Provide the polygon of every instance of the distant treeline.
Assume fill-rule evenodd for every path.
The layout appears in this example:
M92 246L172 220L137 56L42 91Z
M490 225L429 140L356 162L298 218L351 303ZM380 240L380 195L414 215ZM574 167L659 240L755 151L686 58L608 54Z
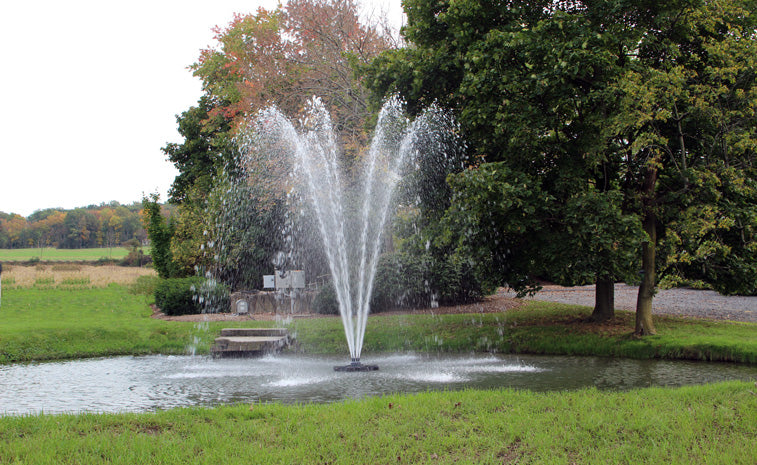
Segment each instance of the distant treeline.
M122 205L116 201L105 204L95 205L70 210L53 208L37 211L25 218L17 214L0 212L0 248L52 247L66 249L105 247L119 246L132 239L138 240L143 245L148 238L141 220L142 202L136 202L130 205Z

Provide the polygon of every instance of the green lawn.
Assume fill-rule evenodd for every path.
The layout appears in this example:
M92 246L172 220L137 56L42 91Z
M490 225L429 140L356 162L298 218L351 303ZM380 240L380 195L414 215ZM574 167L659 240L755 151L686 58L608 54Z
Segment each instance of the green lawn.
M506 313L443 315L374 315L369 318L363 352L428 351L461 352L474 350L507 353L590 355L642 358L690 359L757 363L757 324L721 322L657 316L656 323L660 335L638 339L632 336L633 314L620 311L613 325L596 325L583 322L590 312L588 308L544 302L530 302ZM0 311L0 363L124 354L167 353L183 353L191 342L196 345L197 353L207 353L213 339L223 326L273 326L275 321L198 324L162 321L150 318L151 311L144 296L130 293L128 286L110 285L106 287L75 290L57 289L15 288L4 291ZM335 317L295 319L289 327L297 342L293 350L311 353L347 353L347 348L340 319Z
M215 324L203 330L190 323L172 323L150 318L151 310L143 296L131 294L126 286L112 284L104 288L87 288L75 290L20 288L3 291L0 313L0 363L127 354L165 353L170 354L185 353L189 343L197 331L202 333L203 349L207 350L209 342L213 335L207 332L220 330Z
M548 464L753 464L757 462L757 397L753 383L730 382L719 384L678 388L654 388L620 392L602 392L592 389L564 392L539 393L510 390L442 392L389 396L327 404L287 405L276 404L177 409L143 414L40 415L0 418L0 464L108 463L113 464L487 464L543 463Z
M0 262L24 262L39 258L40 261L96 261L104 258L117 260L122 259L128 254L128 250L123 247L115 247L109 248L70 249L42 248L8 249L0 249ZM144 248L146 254L149 254L149 248Z
M618 312L615 323L601 325L584 322L591 312L589 308L555 303L534 301L506 313L490 314L428 315L374 315L369 318L364 343L364 352L423 351L461 352L474 350L513 353L610 356L647 359L651 358L684 359L757 363L757 324L700 320L658 316L655 321L660 335L637 338L632 335L634 314L627 312ZM345 343L339 318L325 319L295 320L293 326L301 350L312 353L330 353L338 351Z

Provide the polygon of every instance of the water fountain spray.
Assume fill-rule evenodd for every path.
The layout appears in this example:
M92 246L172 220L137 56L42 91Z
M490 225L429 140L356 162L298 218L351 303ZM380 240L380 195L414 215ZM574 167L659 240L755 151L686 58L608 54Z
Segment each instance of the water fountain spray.
M351 363L343 367L334 367L339 371L365 371L379 369L374 365L362 365L360 360L373 286L385 227L392 213L393 194L405 168L415 155L419 132L428 127L422 116L412 123L405 115L403 102L395 97L387 100L380 112L374 136L364 161L363 172L356 192L347 190L339 162L339 150L335 133L328 112L320 99L314 98L308 102L298 128L273 106L259 112L249 126L253 152L284 154L290 158L294 167L291 189L300 193L308 202L314 211L328 264L350 353ZM353 216L347 213L352 210L357 210ZM354 205L347 202L356 199Z

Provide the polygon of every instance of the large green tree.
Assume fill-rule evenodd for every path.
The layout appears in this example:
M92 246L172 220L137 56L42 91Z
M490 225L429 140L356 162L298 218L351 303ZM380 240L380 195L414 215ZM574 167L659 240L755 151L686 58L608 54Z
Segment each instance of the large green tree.
M680 247L692 247L691 221L681 214L683 204L732 206L737 219L718 223L727 258L741 264L753 240L753 210L749 205L754 133L753 55L754 49L753 2L633 2L622 0L559 2L490 2L474 0L408 0L407 48L385 54L373 63L369 81L377 95L400 91L416 109L436 99L455 110L474 155L495 163L457 176L451 180L456 194L449 217L460 233L454 239L471 250L481 248L478 259L498 265L488 268L500 279L519 289L529 289L527 277L535 274L565 284L597 283L596 319L612 316L612 281L629 278L642 259L644 271L637 314L643 323L636 326L639 334L654 332L649 311L657 275L649 265L656 262L655 247L659 242L676 249L665 233L674 227L690 234L678 235ZM709 179L704 190L692 189L694 165L701 179ZM726 275L721 273L700 273L715 282ZM703 238L718 228L704 229L699 237ZM730 224L742 225L725 235ZM707 107L707 111L693 112L695 106Z
M625 160L624 185L627 195L641 214L646 235L642 250L643 276L637 307L636 333L653 333L652 304L657 273L661 270L693 275L708 281L721 291L755 293L757 274L755 263L755 163L757 155L757 49L756 44L757 2L732 0L726 2L692 1L674 5L659 12L637 47L637 54L629 63L624 75L613 84L621 97L619 109L611 119L610 132L618 141ZM668 254L660 256L658 245Z
M534 282L526 278L536 274L563 284L597 283L596 319L610 319L613 309L613 281L629 276L635 266L628 258L639 234L632 226L633 215L623 210L611 144L600 135L613 103L606 84L620 74L626 58L616 36L597 34L598 23L609 18L594 18L577 5L556 5L551 2L421 2L408 2L408 25L404 31L413 47L383 57L373 65L371 84L381 93L398 91L420 106L431 100L440 100L456 110L473 155L489 162L501 161L487 170L460 175L454 186L460 193L453 211L460 214L450 221L463 233L456 239L468 249L498 245L484 257L492 257L500 266L492 268L482 256L477 259L483 272L523 292L534 289ZM510 215L519 214L503 196L512 196L524 188L523 178L544 193L539 203L528 205L528 229ZM488 215L473 203L485 200L484 209L504 209L493 213L501 222L485 221L470 212ZM503 186L502 173L512 180L515 192ZM488 193L482 198L474 191L491 183Z

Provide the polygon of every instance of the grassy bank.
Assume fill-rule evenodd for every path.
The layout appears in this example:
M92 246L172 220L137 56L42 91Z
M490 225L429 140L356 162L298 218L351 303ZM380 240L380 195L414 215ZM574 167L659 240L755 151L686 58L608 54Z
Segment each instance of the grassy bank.
M61 249L46 247L44 248L4 249L0 249L0 262L27 262L31 260L50 261L97 261L101 259L121 260L128 254L128 249L121 247L88 248L82 249ZM144 249L146 254L149 254L149 249Z
M751 464L757 461L754 439L757 435L757 390L752 383L732 382L721 384L670 389L655 388L622 392L600 392L592 389L569 392L538 393L511 391L471 391L396 395L334 404L284 405L242 405L212 408L179 409L148 414L62 415L0 418L0 463L98 463L131 464L135 463L360 464L428 463L437 464L568 463L672 463Z
M592 309L548 302L531 302L521 307L499 314L419 315L376 315L369 320L364 345L366 351L427 350L453 351L487 351L541 354L590 355L637 358L662 358L757 363L757 324L688 319L677 317L657 316L655 320L659 335L637 338L632 335L634 314L629 312L616 312L616 319L610 324L586 323ZM302 322L308 325L322 325L328 328L316 330L305 330L298 338L307 352L330 351L340 329L332 327L333 323L324 321ZM325 334L331 334L331 340L326 339Z
M6 363L128 354L162 353L169 354L187 353L187 346L197 337L206 351L215 332L220 331L220 324L201 327L191 323L173 323L149 318L152 312L145 300L144 296L131 294L126 286L113 284L103 288L57 289L20 288L3 291L2 302L0 309L0 363Z
M544 354L591 355L639 358L687 359L757 363L757 325L662 317L656 319L659 335L640 339L631 336L633 314L621 312L612 324L599 325L582 322L591 310L585 308L544 302L532 302L506 313L435 315L375 315L370 317L365 338L364 352L425 351L461 352L485 351ZM170 354L185 353L190 345L199 353L207 353L212 342L222 327L241 326L274 326L275 322L267 321L193 323L169 322L150 318L151 311L144 296L130 293L128 286L111 284L106 287L70 289L54 288L15 288L4 291L0 313L0 363L127 354L165 353ZM293 350L311 353L347 353L347 348L340 319L335 317L296 319L288 326L298 342Z

